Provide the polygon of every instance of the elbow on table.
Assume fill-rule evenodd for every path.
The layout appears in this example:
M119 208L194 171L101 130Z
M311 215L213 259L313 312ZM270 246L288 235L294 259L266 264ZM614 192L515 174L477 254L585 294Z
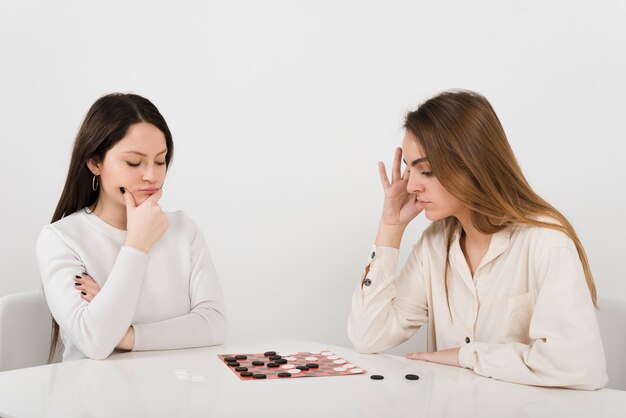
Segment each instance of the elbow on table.
M115 349L117 343L109 341L103 338L89 338L91 339L75 340L74 343L79 350L88 358L94 360L103 360L109 357Z
M111 348L110 349L104 346L97 346L95 345L92 347L81 348L81 350L86 357L93 360L103 360L109 357L113 351L115 347Z
M608 376L606 372L606 368L599 368L593 369L589 368L585 370L581 371L582 377L572 384L565 386L574 389L591 390L596 390L601 389L607 385L608 381Z
M378 338L370 336L361 328L356 326L351 322L348 327L348 337L352 343L353 347L360 353L367 354L371 354L379 352L377 345Z

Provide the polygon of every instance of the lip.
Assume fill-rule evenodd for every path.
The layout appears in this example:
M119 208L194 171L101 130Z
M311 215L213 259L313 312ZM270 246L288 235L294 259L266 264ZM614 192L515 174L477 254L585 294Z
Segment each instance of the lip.
M146 188L144 189L139 189L139 192L147 193L152 194L159 190L158 188Z

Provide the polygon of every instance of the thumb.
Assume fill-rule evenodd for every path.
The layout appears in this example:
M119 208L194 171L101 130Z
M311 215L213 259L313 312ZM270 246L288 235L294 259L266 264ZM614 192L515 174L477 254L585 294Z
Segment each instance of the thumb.
M158 190L147 198L145 202L150 201L155 203L159 201L162 196L162 189L158 189Z
M127 212L132 209L136 208L136 203L132 194L123 187L120 187L120 191L123 195L126 205Z

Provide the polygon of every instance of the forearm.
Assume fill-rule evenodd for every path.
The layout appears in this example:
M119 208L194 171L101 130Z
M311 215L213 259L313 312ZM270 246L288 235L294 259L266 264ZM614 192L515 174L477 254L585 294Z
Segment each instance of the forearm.
M376 247L375 258L369 266L367 276L369 286L360 283L353 295L351 312L348 321L348 335L353 344L358 351L371 353L383 351L399 344L412 336L427 319L427 311L426 300L421 277L418 271L418 262L412 253L400 276L396 278L395 272L397 263L398 249L386 247Z
M403 235L407 225L391 225L385 224L382 220L380 221L375 243L376 246L386 247L390 247L394 248L399 249Z
M536 340L531 344L513 343L499 344L478 342L468 344L460 348L459 361L461 366L472 369L480 375L514 383L542 386L567 387L578 389L594 390L603 387L607 380L605 369L604 355L601 343L597 339L592 338L576 341L550 341Z
M159 350L187 348L216 345L225 343L227 331L227 325L223 306L212 306L214 307L197 309L185 315L158 322L142 324L134 324L134 351Z

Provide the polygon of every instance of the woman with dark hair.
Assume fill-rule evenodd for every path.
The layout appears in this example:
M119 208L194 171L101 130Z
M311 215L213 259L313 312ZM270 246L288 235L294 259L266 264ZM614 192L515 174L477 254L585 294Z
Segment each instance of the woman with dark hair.
M401 148L396 149L390 182L383 163L378 164L385 196L382 215L371 259L353 296L347 333L360 352L380 352L395 346L410 338L423 324L428 324L428 352L407 354L409 358L468 368L480 375L522 384L592 389L602 388L607 382L605 358L595 313L596 291L584 249L573 228L563 215L534 192L524 177L493 108L483 96L470 91L450 91L433 97L408 114L405 121L406 134ZM398 249L406 227L422 210L432 223L423 233L400 273L396 274ZM407 166L401 174L402 155Z
M225 312L221 287L202 233L192 220L182 212L163 213L158 203L173 154L172 136L162 115L149 100L134 94L110 94L97 100L89 110L77 135L64 188L50 225L44 227L37 241L37 254L44 292L53 318L50 361L86 358L104 359L115 350L160 350L223 344L226 334Z

